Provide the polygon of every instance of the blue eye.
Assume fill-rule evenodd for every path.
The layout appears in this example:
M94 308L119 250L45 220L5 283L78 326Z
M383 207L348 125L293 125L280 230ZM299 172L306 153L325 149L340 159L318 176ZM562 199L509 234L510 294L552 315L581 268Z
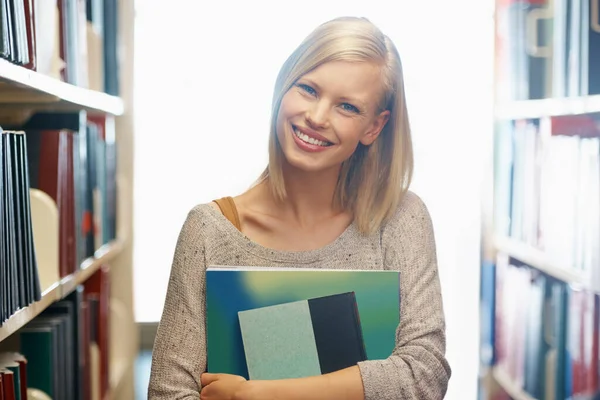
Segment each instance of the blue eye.
M303 84L298 84L297 86L307 93L314 96L315 94L316 96L316 91L311 87L309 85Z
M359 112L358 108L348 103L343 103L342 105L342 109L343 107L344 111L346 111L359 114Z

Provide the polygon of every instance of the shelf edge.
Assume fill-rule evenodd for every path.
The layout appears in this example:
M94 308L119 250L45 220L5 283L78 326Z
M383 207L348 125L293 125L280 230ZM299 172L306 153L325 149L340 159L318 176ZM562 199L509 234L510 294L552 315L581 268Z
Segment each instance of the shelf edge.
M497 251L504 253L536 269L568 284L572 286L596 293L597 292L584 277L571 269L557 265L548 260L543 251L514 239L500 236L494 236L494 245Z
M494 366L492 369L492 376L496 381L507 393L511 397L515 400L538 400L531 396L520 388L516 386L510 378L500 367Z
M49 306L60 298L60 283L58 281L42 294L42 297L39 301L32 303L28 306L18 310L6 320L0 328L0 343L12 334L20 329L37 316Z
M123 247L121 240L114 240L109 243L104 245L98 249L93 257L90 257L83 261L79 270L61 280L61 295L63 298L72 292L78 285L82 284L105 263L109 262L121 252Z
M84 282L103 264L117 256L123 248L121 240L115 240L106 245L102 246L96 253L98 257L86 259L82 265L80 270L75 273L64 278L54 284L42 294L41 300L33 303L17 311L7 320L0 327L0 343L8 337L23 327L32 320L53 303L63 298L73 291L76 286Z
M587 96L568 98L555 98L535 100L524 100L499 103L496 108L495 118L500 120L532 119L553 116L560 116L596 113L600 112L600 95L591 95Z
M116 116L124 114L124 101L119 97L77 86L37 72L32 71L3 59L0 59L0 78L15 88L23 87L48 96L53 96L63 102L89 109L112 114ZM17 102L18 104L27 105L27 101ZM15 104L14 97L8 103ZM1 100L0 104L4 104Z

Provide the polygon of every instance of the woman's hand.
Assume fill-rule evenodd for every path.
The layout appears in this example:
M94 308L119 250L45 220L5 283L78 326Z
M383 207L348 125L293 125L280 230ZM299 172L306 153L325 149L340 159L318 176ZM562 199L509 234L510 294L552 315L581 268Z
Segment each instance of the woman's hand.
M201 376L202 389L200 395L201 400L240 400L240 395L243 391L243 386L248 382L245 378L241 376L229 374L225 374L203 373Z

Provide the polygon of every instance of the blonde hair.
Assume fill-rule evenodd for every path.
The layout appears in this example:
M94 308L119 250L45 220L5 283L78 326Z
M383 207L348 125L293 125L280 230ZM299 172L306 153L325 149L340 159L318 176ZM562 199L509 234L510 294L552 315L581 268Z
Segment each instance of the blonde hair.
M278 113L283 96L299 78L323 64L331 61L374 62L382 67L384 94L377 111L390 110L389 119L376 141L370 146L359 145L351 157L342 164L334 198L335 206L352 213L359 230L364 233L372 233L378 230L395 211L409 187L413 170L413 150L405 98L402 68L399 55L392 41L366 18L342 17L327 22L317 27L286 60L277 76L272 104L269 145L269 164L258 181L267 179L276 199L285 200L286 194L282 165L284 155L276 135Z

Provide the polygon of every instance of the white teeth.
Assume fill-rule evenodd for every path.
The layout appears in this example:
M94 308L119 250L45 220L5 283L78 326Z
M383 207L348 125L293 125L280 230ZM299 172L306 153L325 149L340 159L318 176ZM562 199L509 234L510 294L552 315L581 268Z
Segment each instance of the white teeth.
M320 146L327 147L328 143L313 138L301 132L300 132L296 129L294 129L294 133L298 138L307 143Z

